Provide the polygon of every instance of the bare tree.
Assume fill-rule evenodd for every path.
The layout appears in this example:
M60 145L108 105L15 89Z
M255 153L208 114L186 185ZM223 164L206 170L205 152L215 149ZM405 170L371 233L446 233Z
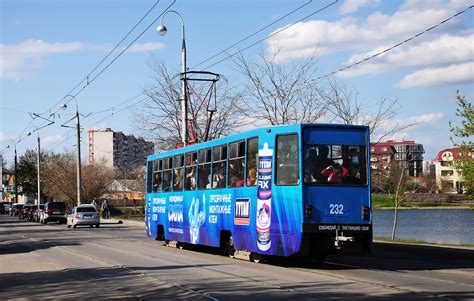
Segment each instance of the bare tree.
M243 103L241 111L244 115L255 120L264 120L273 125L297 123L314 123L325 114L327 107L327 103L318 98L321 93L318 86L309 82L316 72L315 56L313 56L305 60L286 64L279 63L277 60L278 52L270 57L260 55L260 63L251 63L242 53L235 61L238 71L242 74L246 82L245 91L244 95L246 99Z
M379 141L395 133L414 125L416 123L403 124L395 120L400 108L400 104L396 98L392 99L384 97L380 97L380 99L374 102L364 101L359 100L359 96L357 91L339 83L334 79L327 81L327 85L324 89L320 89L320 96L328 105L328 113L326 116L331 122L347 124L351 124L368 125L373 136Z
M165 150L173 148L182 140L181 135L181 107L180 98L181 92L180 77L172 75L163 63L155 62L150 64L154 86L147 88L144 92L150 99L142 106L133 112L133 119L138 130L146 137L155 140L159 149ZM229 133L236 125L240 124L237 114L239 95L234 95L230 84L221 78L217 85L216 91L209 91L209 82L201 82L191 86L188 90L188 117L193 130L196 135L196 142L205 140L205 129L209 125L209 133L208 140L214 139ZM217 93L216 100L206 101L205 97L209 93Z
M76 163L75 154L71 153L63 154L52 154L43 174L45 193L52 198L64 200L71 206L76 204L77 194L76 170L75 167ZM106 167L100 162L95 162L94 165L86 165L82 167L82 183L83 189L82 194L84 202L90 202L94 199L98 199L106 190L106 184L112 179L114 175L113 171Z

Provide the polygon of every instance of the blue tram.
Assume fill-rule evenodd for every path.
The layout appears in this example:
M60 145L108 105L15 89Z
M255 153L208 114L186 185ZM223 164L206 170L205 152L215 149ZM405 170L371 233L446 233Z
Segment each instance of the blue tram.
M236 250L251 252L255 256L265 255L286 256L300 255L315 258L323 258L327 255L346 251L369 252L372 241L372 222L371 218L369 128L365 126L323 124L297 124L262 128L149 156L147 160L146 226L147 235L155 239L219 247L230 255Z

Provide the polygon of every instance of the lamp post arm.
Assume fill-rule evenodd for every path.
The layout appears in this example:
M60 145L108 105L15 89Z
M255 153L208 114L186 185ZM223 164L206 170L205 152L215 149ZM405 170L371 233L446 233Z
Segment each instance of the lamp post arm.
M181 97L182 117L182 125L181 132L183 147L187 146L187 126L188 128L187 121L187 99L186 78L187 64L186 51L185 30L185 26L184 21L180 13L174 10L170 10L163 14L161 21L161 26L163 27L164 18L167 14L172 13L178 16L181 22L182 28L182 61L181 66L182 74L181 78L182 82L182 93Z

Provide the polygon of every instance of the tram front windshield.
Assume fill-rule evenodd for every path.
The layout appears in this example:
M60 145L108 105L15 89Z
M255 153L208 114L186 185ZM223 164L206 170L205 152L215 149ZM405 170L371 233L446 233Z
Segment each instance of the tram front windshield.
M338 185L361 186L367 185L367 159L366 147L358 145L338 145L316 144L306 144L304 147L304 183L310 185Z

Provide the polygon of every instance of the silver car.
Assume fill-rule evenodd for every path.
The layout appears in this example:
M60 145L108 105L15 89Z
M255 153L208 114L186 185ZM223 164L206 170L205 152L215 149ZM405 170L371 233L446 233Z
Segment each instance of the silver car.
M99 214L95 206L90 204L81 204L81 205L74 207L71 213L67 217L67 227L70 228L71 226L75 229L77 225L88 225L92 228L94 225L99 228L100 224L100 219Z

